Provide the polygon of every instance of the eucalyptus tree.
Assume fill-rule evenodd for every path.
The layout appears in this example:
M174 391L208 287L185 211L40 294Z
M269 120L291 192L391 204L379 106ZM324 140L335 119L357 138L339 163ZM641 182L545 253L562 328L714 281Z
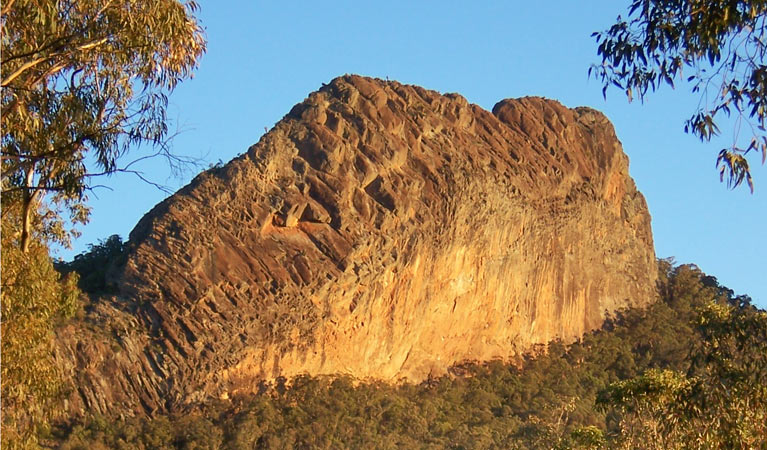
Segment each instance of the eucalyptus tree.
M0 7L1 162L2 188L2 282L0 287L2 338L2 448L34 448L37 432L56 414L56 399L65 385L52 355L54 324L78 310L77 276L62 277L54 268L48 252L48 242L67 242L70 236L64 227L65 221L82 222L87 220L86 194L96 175L113 173L124 168L117 160L138 144L153 145L157 155L166 156L171 163L177 162L165 144L168 136L166 113L169 93L195 70L206 47L203 30L196 17L197 3L174 0L5 0Z
M35 233L46 238L67 242L68 235L63 228L65 211L73 222L84 222L89 217L85 197L95 175L112 173L118 170L118 159L136 145L155 144L158 155L171 156L165 143L168 133L166 114L168 95L180 81L191 76L205 50L204 31L195 16L199 6L194 1L162 0L7 0L2 4L1 61L2 109L2 213L16 214L20 219L17 244L27 253Z
M611 85L623 90L629 99L635 98L643 99L647 93L656 90L665 84L674 87L679 81L688 83L693 93L701 95L698 107L685 123L684 129L706 142L721 133L719 125L724 117L733 117L732 145L719 151L717 162L721 178L734 188L744 182L754 191L747 154L760 154L763 164L767 155L767 66L765 59L767 52L767 3L753 0L632 0L625 18L618 16L616 23L606 31L594 33L602 63L591 67L589 72L603 82L603 95Z

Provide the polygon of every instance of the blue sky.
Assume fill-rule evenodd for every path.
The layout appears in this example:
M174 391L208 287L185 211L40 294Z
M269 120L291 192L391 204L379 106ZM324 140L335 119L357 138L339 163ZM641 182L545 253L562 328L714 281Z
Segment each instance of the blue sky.
M585 105L601 110L611 119L631 161L630 172L647 199L651 214L657 256L695 263L738 293L750 294L762 307L767 307L767 288L761 279L767 267L767 170L752 158L757 191L752 196L746 188L731 191L719 182L714 160L719 149L731 142L730 127L723 126L724 138L706 145L682 131L684 121L700 101L685 88L663 89L641 102L630 103L615 89L603 100L600 83L586 76L589 65L598 61L592 32L608 28L618 14L624 14L628 1L458 2L444 1L314 2L202 1L200 17L208 35L208 50L194 79L183 83L172 95L169 113L180 133L173 142L176 153L205 158L208 163L225 162L246 150L296 104L333 77L353 73L395 80L444 92L456 92L488 110L500 99L533 95L556 99L570 107ZM88 245L115 233L125 238L143 214L167 195L129 175L123 174L99 181L112 189L97 189L91 197L92 218L71 250L58 250L58 256L67 259L85 250ZM175 190L195 176L195 170L173 179L158 159L141 167L148 177Z

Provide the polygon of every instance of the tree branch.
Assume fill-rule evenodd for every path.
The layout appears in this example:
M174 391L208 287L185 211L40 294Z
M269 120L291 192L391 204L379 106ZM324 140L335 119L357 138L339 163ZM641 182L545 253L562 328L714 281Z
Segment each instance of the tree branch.
M16 0L5 0L1 10L0 9L0 13L4 16L8 14L13 5L15 1Z
M105 43L108 39L106 37L86 43L76 47L72 51L65 53L56 53L35 59L24 64L9 76L2 80L0 86L6 87L14 80L26 71L45 61L70 53L69 54L79 51L89 50Z

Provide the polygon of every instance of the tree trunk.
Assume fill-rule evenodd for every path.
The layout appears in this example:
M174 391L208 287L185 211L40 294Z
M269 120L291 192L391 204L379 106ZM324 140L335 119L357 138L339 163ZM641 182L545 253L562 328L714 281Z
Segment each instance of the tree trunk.
M20 243L21 251L24 253L28 253L31 240L32 222L32 216L35 209L38 191L34 189L34 165L28 169L26 176L26 184L23 195L22 204L22 226Z

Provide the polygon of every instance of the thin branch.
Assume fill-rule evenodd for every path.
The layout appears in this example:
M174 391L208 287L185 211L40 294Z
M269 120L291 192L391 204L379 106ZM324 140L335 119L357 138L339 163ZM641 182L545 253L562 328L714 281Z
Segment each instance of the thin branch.
M7 87L10 83L27 70L53 57L54 56L46 56L29 61L23 65L0 83L0 86Z
M135 170L127 170L122 168L108 173L110 174L117 173L125 173L132 174L138 177L139 179L148 184L169 195L173 194L173 190L168 187L168 186L160 184L150 180L144 176L143 172ZM106 171L105 173L95 174L87 174L83 177L92 177L101 176L107 174Z
M91 186L85 189L87 190L87 191L92 193L95 198L98 199L100 198L96 192L96 189L101 188L102 188L106 189L110 191L114 191L114 189L109 186L100 184L98 185Z
M65 42L78 37L78 34L70 34L68 35L62 36L52 40L52 41L40 46L33 50L18 54L5 55L3 59L3 63L7 63L19 59L27 58L43 52L50 49L58 47L61 48L60 43Z
M13 5L15 1L16 0L5 0L1 10L0 9L0 13L4 16L8 14Z
M68 66L68 62L59 62L61 63L55 64L41 74L36 78L29 82L24 86L27 88L31 88L35 86L43 81L47 78L55 74Z
M3 190L3 194L6 194L16 192L26 192L30 191L35 193L40 192L60 192L66 189L62 187L46 186L19 186L17 187L8 188Z
M101 45L109 40L105 37L100 39L86 43L76 47L72 51L65 53L56 53L32 60L24 64L9 76L2 80L0 86L5 87L9 85L15 79L29 69L41 63L54 58L79 51L83 51L91 49Z

